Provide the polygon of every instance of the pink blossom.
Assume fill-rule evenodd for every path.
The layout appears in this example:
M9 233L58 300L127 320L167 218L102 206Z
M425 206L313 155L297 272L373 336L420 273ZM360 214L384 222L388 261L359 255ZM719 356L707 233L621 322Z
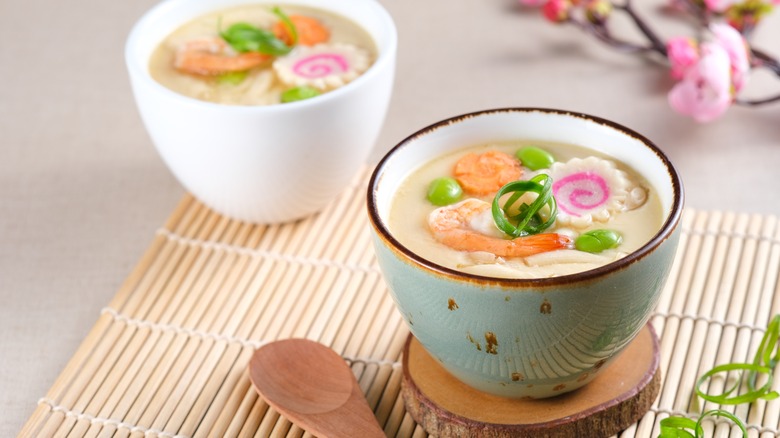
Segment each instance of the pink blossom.
M670 39L667 43L667 51L671 67L671 76L677 80L682 79L689 67L696 64L699 58L698 49L696 42L690 38L684 37L677 37Z
M696 64L687 70L684 78L673 87L668 96L668 100L673 109L682 114L689 116L702 123L711 121L719 117L728 109L732 102L731 67L727 51L718 44L708 42L701 45L700 59Z
M549 0L542 8L543 14L548 20L557 23L565 21L569 18L569 11L571 7L571 2L568 0Z
M737 91L741 90L745 84L750 66L747 44L743 36L735 29L727 24L717 23L713 23L709 27L715 37L715 43L724 48L728 54L731 66L732 79L732 83Z
M741 1L742 0L704 0L704 3L707 9L713 12L720 13L725 12L728 8Z

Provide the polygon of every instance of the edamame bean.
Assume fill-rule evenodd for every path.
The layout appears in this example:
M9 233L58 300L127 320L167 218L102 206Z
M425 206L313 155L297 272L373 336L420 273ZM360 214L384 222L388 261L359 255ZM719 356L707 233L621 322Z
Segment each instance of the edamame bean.
M576 238L575 243L576 250L592 253L599 253L605 250L617 247L622 241L622 236L618 233L616 231L604 229L599 229L586 232Z
M522 165L532 170L536 170L548 168L555 162L554 157L548 152L540 148L533 146L527 146L518 150L515 155L521 161Z
M427 194L427 199L433 204L439 206L443 206L451 204L457 201L461 198L463 192L459 183L453 177L441 177L435 179L430 183Z

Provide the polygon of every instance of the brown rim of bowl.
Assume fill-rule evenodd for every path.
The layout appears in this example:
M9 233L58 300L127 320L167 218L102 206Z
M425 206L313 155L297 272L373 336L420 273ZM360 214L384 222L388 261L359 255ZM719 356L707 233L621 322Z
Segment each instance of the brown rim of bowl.
M590 280L611 272L623 269L647 255L669 237L680 223L684 198L683 189L679 175L665 154L651 141L642 135L622 125L599 117L577 112L546 108L526 107L506 107L478 111L459 115L437 122L421 129L405 138L384 155L373 171L369 181L367 193L367 207L371 223L381 237L410 260L424 268L444 276L483 283L517 286L550 286ZM495 113L509 113L518 112L526 113L537 112L575 117L610 127L640 141L658 157L666 168L672 182L673 198L670 213L657 233L645 244L625 257L594 269L556 277L523 279L515 278L504 278L484 276L467 273L442 266L419 256L410 250L393 237L383 220L379 216L376 204L377 187L384 169L391 157L396 151L405 147L413 140L436 130L465 119Z

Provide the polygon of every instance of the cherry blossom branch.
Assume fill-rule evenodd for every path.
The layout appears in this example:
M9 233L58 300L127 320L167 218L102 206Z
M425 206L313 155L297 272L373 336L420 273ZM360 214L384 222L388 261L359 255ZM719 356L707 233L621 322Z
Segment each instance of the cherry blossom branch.
M650 43L653 50L657 51L663 56L667 56L667 52L665 44L661 39L634 10L632 6L631 0L625 0L625 4L619 6L617 5L613 6L617 9L624 11L632 20L640 31L646 36Z
M603 43L621 52L632 54L658 54L670 64L672 77L678 81L669 94L669 102L674 109L701 122L711 121L723 114L730 105L757 106L771 103L780 102L780 95L754 99L738 98L738 93L746 84L750 70L765 68L780 78L780 61L769 54L750 45L748 38L763 16L767 15L780 0L670 0L672 9L693 17L702 32L697 33L696 38L674 37L665 42L633 7L632 0L623 0L623 4L616 4L609 0L519 0L522 4L542 7L543 14L549 21L574 25ZM628 41L613 34L608 26L610 17L615 11L626 14L646 40L645 44Z
M603 43L619 51L630 54L637 53L645 53L653 51L658 51L654 46L642 46L623 40L617 38L613 36L608 28L602 24L596 24L578 20L572 18L568 22L591 34ZM665 51L660 53L665 56Z

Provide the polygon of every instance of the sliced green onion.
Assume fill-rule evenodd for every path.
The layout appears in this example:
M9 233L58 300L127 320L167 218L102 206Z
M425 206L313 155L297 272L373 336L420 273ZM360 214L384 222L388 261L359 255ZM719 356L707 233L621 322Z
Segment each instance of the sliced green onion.
M295 87L287 90L282 93L280 99L282 103L286 103L303 100L318 96L322 93L319 90L313 87L307 86L301 86L299 87Z
M751 403L759 399L772 400L780 397L779 393L771 390L772 385L774 368L780 358L780 346L778 342L780 335L780 315L775 315L768 326L755 355L753 363L733 363L717 366L700 376L696 383L696 394L705 400L720 404L731 405L745 403ZM736 416L726 411L720 410L713 410L703 413L697 422L683 417L671 417L661 420L659 438L669 438L682 437L703 438L702 419L708 416L719 416L728 418L736 424L743 433L743 437L747 437L747 432L743 422ZM713 394L705 393L700 387L718 373L725 373L739 371L741 377L732 385L724 390L722 394ZM743 394L731 396L742 385L742 381L745 377L744 372L747 372L747 384L749 391ZM759 374L765 375L765 382L761 387L755 388Z
M692 419L685 417L673 416L665 418L660 421L660 432L657 438L676 438L680 437L689 438L695 438L703 435L704 431L700 423ZM693 433L687 431L692 429Z
M552 193L552 178L545 174L540 174L528 180L510 182L502 187L495 195L492 205L492 213L494 221L498 228L508 235L514 238L539 233L550 227L554 222L557 215L557 204ZM536 193L537 197L531 204L523 203L516 207L518 213L513 215L509 214L517 201L526 193ZM502 207L500 204L501 197L512 193ZM545 205L549 207L546 218L542 215L541 210Z
M280 20L286 28L290 35L292 39L292 46L296 45L298 41L298 37L297 30L294 24L290 19L280 8L275 6L272 11Z
M657 438L675 438L679 437L690 438L704 438L704 431L701 425L702 421L707 417L715 416L727 418L736 424L743 433L743 437L747 437L747 432L744 423L737 417L731 413L720 409L717 409L704 412L699 418L697 422L689 418L676 416L665 418L660 421L660 432Z
M764 335L754 358L753 364L758 365L762 365L770 368L774 368L780 360L780 346L777 341L780 337L780 315L775 315L773 319L770 322Z
M772 379L772 369L768 367L753 364L741 363L731 363L717 366L716 366L699 377L696 384L696 393L705 400L720 404L730 405L753 402L759 399L770 400L777 398L780 394L775 391L771 391ZM767 379L764 385L757 389L751 388L747 393L732 396L732 394L739 386L740 379L733 385L725 390L720 394L714 394L706 393L700 388L704 383L708 381L714 376L718 374L732 371L749 371L751 376L758 373L767 375Z
M777 365L780 354L778 347L778 339L780 335L780 315L776 315L771 321L760 343L752 363L732 363L717 366L700 376L696 384L696 392L703 399L721 404L732 404L749 403L759 399L772 400L780 397L780 393L771 390L773 379L773 369ZM740 376L736 383L719 394L713 394L705 393L700 387L718 373L730 372L734 371L747 372L747 380L748 392L738 395L730 396L739 387L744 375ZM764 384L756 388L759 374L765 376Z

